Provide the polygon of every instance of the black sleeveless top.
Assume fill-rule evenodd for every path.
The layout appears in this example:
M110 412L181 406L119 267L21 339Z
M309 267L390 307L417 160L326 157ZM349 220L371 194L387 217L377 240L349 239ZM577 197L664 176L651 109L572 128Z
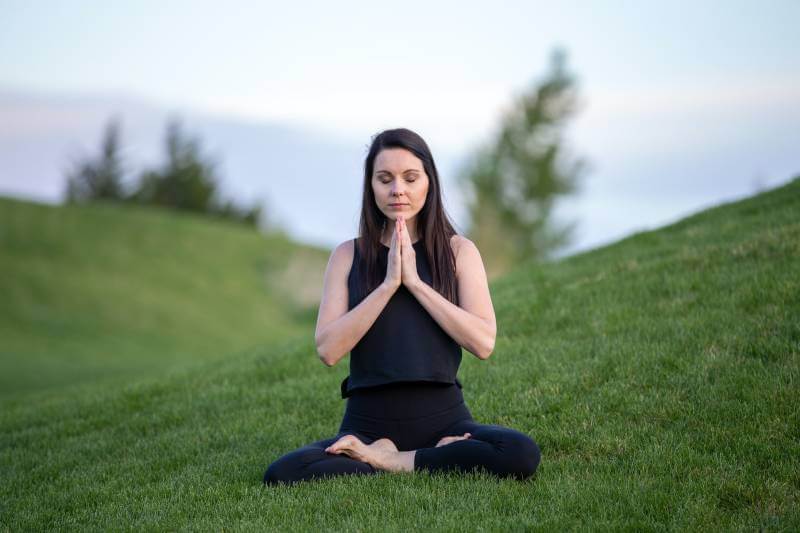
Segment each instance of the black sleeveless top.
M462 357L461 346L445 332L405 286L401 285L393 295L370 328L350 352L350 375L341 383L341 396L346 399L354 389L375 386L404 381L420 381L462 385L456 376ZM365 296L360 296L365 279L365 266L359 258L357 239L353 239L354 257L348 278L349 310L358 305ZM415 250L418 276L426 283L432 286L432 275L422 239L413 244ZM378 271L386 272L389 248L381 243L381 250L378 256Z

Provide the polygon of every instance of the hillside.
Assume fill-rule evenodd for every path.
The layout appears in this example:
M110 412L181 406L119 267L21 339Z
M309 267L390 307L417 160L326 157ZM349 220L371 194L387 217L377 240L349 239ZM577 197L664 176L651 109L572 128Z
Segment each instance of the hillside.
M195 362L224 357L251 346L298 335L308 335L309 323L313 323L328 251L294 245L280 235L265 236L252 229L229 222L163 210L110 205L54 206L0 198L0 335L0 398L103 378L124 382L136 376L154 375Z
M53 393L29 402L10 402L0 413L0 527L10 529L199 529L358 530L679 529L683 530L800 529L800 255L800 178L786 185L745 200L708 210L658 230L641 233L606 247L542 266L526 265L490 285L498 321L498 339L492 356L484 362L466 353L460 374L466 400L477 422L507 425L533 435L542 448L542 463L535 479L528 482L495 479L482 472L468 475L384 474L371 478L347 477L284 487L261 487L261 474L270 461L301 445L336 433L344 408L338 385L347 372L347 360L329 369L317 361L311 337L269 344L169 376L86 393L67 400Z

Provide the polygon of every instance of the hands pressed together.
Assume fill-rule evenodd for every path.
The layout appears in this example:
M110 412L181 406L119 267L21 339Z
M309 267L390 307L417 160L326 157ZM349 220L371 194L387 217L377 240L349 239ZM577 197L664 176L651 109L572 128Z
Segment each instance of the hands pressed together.
M410 239L406 226L404 216L398 215L389 248L387 270L386 283L394 289L398 288L401 284L410 289L421 281L418 274L416 266L416 252Z

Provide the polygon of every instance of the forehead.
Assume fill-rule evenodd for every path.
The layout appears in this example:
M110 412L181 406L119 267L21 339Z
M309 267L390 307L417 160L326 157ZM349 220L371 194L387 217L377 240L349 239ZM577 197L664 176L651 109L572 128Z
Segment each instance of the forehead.
M415 169L420 171L424 171L422 161L411 152L402 148L388 148L380 151L376 157L374 167L374 172L378 172L384 170L394 173L401 173L409 169Z

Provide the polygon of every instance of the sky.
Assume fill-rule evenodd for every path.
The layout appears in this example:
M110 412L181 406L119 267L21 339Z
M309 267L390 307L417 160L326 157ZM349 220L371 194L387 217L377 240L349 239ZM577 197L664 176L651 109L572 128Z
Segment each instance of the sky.
M156 108L247 124L283 124L323 135L358 154L374 132L401 125L419 132L446 162L449 185L460 163L495 134L503 112L544 73L554 46L567 50L567 68L575 75L583 104L564 132L568 148L591 163L579 194L559 207L559 217L578 221L578 231L569 251L586 249L640 230L666 223L709 205L742 197L786 181L800 172L800 31L800 2L463 2L202 2L0 1L0 89L18 94L79 95L85 98L136 98ZM300 238L332 245L349 237L360 197L357 154L353 162L352 204L343 205L350 228L326 224L324 218L299 222L288 208L282 215ZM17 138L70 119L64 112L14 113L13 103L0 108L0 138ZM0 192L53 200L28 177L0 175ZM461 196L451 185L451 209L457 220L465 220ZM290 199L278 198L275 203L294 205Z

